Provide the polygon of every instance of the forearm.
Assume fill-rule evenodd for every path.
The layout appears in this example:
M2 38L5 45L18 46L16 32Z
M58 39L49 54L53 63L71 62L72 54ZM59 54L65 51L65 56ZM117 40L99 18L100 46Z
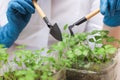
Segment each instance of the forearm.
M110 27L106 25L104 25L103 28L103 30L108 30L109 32L109 36L113 36L115 38L120 40L120 26L114 27ZM120 46L118 44L118 43L117 44L116 42L112 44L116 47Z

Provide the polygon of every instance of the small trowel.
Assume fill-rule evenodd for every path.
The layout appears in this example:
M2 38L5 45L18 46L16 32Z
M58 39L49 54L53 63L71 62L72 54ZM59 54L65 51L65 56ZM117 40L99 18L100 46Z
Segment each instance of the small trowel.
M32 0L34 5L37 10L39 14L45 22L50 29L50 34L56 39L60 41L62 41L62 35L60 30L56 22L53 26L51 23L50 23L47 17L43 11L37 3L37 0Z

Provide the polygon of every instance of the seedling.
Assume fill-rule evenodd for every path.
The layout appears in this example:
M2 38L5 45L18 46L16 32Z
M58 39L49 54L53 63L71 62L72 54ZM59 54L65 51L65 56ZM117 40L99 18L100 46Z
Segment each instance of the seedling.
M0 79L5 80L45 80L53 80L53 76L58 72L65 68L69 68L84 69L91 69L91 66L94 67L94 64L99 64L99 65L111 62L117 50L118 49L111 45L111 43L116 42L120 43L120 41L116 39L113 37L108 36L108 33L110 32L103 30L94 30L96 31L88 32L85 33L85 32L78 34L74 34L76 35L72 36L66 33L63 33L63 41L59 42L56 44L52 45L50 49L47 51L48 55L52 53L53 53L58 56L43 56L40 54L43 50L44 52L44 48L40 50L33 50L35 51L25 49L24 46L20 46L17 48L19 48L15 53L15 58L9 62L11 62L16 63L19 67L23 67L20 69L11 70L11 68L9 68L10 70L3 75ZM0 48L0 66L7 63L8 62L8 58L9 56L6 51L6 48L2 48L2 45ZM95 70L98 70L98 67L95 67ZM64 29L67 29L67 25L66 25ZM95 45L91 46L91 43ZM24 68L23 66L24 64ZM91 36L93 37L90 37ZM105 44L106 43L108 44Z
M62 57L66 59L67 63L66 67L74 68L79 69L81 68L88 69L95 64L102 64L111 62L117 50L117 48L116 48L109 43L118 42L119 44L119 40L118 40L113 37L108 36L108 34L109 32L105 30L96 30L91 32L86 32L85 34L85 32L78 34L73 35L75 36L70 36L70 35L65 33L63 36L63 41L58 43L54 45L53 46L53 50L58 52L56 53L58 53L60 57ZM89 38L90 36L95 36L90 38ZM95 45L91 46L91 43ZM107 43L107 44L104 43L108 42ZM96 69L97 71L97 68Z

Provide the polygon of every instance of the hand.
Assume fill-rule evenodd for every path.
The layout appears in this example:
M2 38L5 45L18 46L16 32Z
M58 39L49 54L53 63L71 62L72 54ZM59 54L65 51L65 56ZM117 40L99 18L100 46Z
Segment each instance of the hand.
M109 25L107 26L113 27L120 26L120 0L100 0L100 10L101 12L104 16L104 21L103 19L104 24Z
M21 31L25 26L26 26L30 19L31 15L31 14L35 12L34 7L32 3L32 0L11 0L8 6L7 14L8 22L13 25L10 26L14 26L18 28L21 33Z
M0 44L4 44L6 48L7 47L10 47L18 37L20 33L28 23L31 17L31 16L35 11L34 7L32 3L32 0L11 0L8 6L8 9L6 14L7 16L8 22L4 27L0 28L0 37L1 35L0 40Z

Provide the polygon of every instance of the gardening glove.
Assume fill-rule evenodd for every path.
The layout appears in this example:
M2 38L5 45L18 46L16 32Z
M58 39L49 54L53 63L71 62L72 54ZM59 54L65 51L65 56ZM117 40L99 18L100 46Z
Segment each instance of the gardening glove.
M120 0L100 0L100 10L101 12L104 16L104 21L103 19L104 24L109 25L107 26L113 27L120 26Z
M4 26L0 28L0 44L6 45L4 46L7 47L7 48L11 46L18 37L20 33L25 27L28 23L31 17L31 16L35 11L34 7L32 3L32 0L11 0L9 4L8 3L8 8L6 13L8 21L8 23Z

